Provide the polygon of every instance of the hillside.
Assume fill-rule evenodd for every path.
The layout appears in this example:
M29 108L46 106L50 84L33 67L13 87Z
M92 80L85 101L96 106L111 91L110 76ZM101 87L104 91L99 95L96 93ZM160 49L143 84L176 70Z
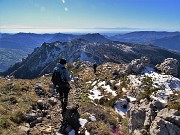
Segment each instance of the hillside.
M12 49L4 48L0 48L0 72L2 72L6 70L11 66L15 64L17 62L19 62L23 60L21 59L27 57L27 52L29 52L30 54L31 50L25 49L27 50Z
M131 61L133 59L138 58L142 56L146 56L150 58L151 60L151 64L156 65L157 63L161 63L164 59L169 57L174 58L180 61L180 54L175 52L160 48L159 47L134 44L118 42L97 43L92 43L82 39L78 39L80 40L75 40L68 42L59 42L47 43L43 43L41 47L35 49L34 52L21 62L17 63L13 66L3 73L3 75L13 75L17 78L34 78L41 75L52 72L54 67L59 60L59 59L63 57L67 59L68 62L83 61L88 61L92 63L96 62L97 64L101 64L109 61L117 63L127 63Z
M28 33L24 33L10 34L0 33L0 50L1 48L0 58L2 58L0 69L0 72L3 71L7 70L10 66L20 61L24 58L27 57L28 54L32 53L35 48L38 47L39 47L45 42L49 43L58 41L62 42L66 42L71 41L77 39L84 39L90 42L96 42L103 43L109 41L111 41L99 34L90 34L78 35L58 33L50 34L42 34ZM12 55L14 58L13 62L12 60ZM16 54L17 50L18 52L16 56Z
M28 56L28 54L32 53L35 47L41 46L41 44L50 38L51 38L54 36L50 34L42 34L26 33L8 34L6 34L2 33L0 37L0 52L1 50L0 57L1 58L0 65L0 72L7 70L10 66L15 64L16 63L20 61Z
M167 37L159 39L153 40L152 43L153 44L157 46L158 46L169 49L176 50L180 52L180 46L179 48L180 44L180 35L176 35L178 36Z
M59 129L63 129L63 118L68 120L67 128L60 131L67 134L68 133L74 135L74 131L71 124L76 125L80 124L79 130L79 134L84 135L95 134L100 135L104 134L109 135L129 135L133 132L135 135L142 134L153 134L174 135L178 135L178 131L180 130L179 123L180 118L179 115L179 96L180 80L177 78L170 75L164 75L157 72L152 68L147 66L143 68L141 74L127 74L124 76L120 73L124 72L124 68L128 64L118 64L110 62L98 66L96 75L94 73L92 67L90 67L88 62L77 62L69 64L69 70L74 73L74 78L71 82L71 87L72 87L69 98L68 110L65 115L61 115L60 103L58 99L58 94L53 90L53 86L50 81L51 75L45 75L35 79L27 80L8 78L0 78L1 83L0 86L0 99L1 103L0 112L1 116L0 127L0 134L12 134L15 132L20 135L27 134L58 134ZM80 108L73 108L78 104Z
M180 32L164 32L148 31L140 31L136 32L132 32L124 34L120 34L110 37L111 40L124 42L137 43L148 45L151 44L161 47L174 50L180 51L179 44L179 38Z

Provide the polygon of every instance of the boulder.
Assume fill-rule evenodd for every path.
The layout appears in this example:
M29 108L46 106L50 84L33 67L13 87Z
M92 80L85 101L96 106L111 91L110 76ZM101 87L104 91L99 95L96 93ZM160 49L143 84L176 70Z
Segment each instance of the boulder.
M30 126L27 122L25 125L21 126L19 126L19 129L20 133L25 134L29 134L30 128Z
M141 73L144 68L149 65L150 61L151 60L147 57L140 57L142 58L133 60L127 65L125 69L125 73L131 74L134 73L138 74Z
M170 110L166 108L162 110L157 114L157 115L155 119L152 123L150 129L150 134L167 135L179 135L180 133L180 112L176 111L177 110L171 109Z
M172 109L165 108L165 107L162 103L158 101L156 101L148 102L144 101L139 104L135 104L131 106L127 113L128 119L129 130L130 134L137 135L144 135L145 133L155 135L179 135L180 127L180 112L176 110Z
M32 114L27 114L25 117L27 121L32 121L36 119L37 119L37 114L35 113L30 113Z
M178 67L179 63L178 60L172 58L168 58L164 60L165 61L160 64L158 64L155 66L157 70L161 71L161 72L166 74L169 75L177 76L178 74Z
M137 130L143 129L144 125L145 117L146 117L146 113L145 109L139 108L139 106L135 105L133 106L129 109L127 113L128 119L129 132L132 133L135 131L133 130L139 129Z

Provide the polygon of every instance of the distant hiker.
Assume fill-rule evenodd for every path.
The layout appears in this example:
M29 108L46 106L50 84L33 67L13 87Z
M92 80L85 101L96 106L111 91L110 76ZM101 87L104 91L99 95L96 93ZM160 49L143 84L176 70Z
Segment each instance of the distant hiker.
M97 64L95 64L97 63L93 64L94 73L96 73Z
M65 67L66 63L66 60L65 59L61 59L54 69L53 75L51 80L55 86L57 90L57 92L59 92L60 97L59 97L61 102L62 112L63 114L66 110L66 109L68 101L68 95L70 90L70 86L69 82L71 79L69 75L68 71Z

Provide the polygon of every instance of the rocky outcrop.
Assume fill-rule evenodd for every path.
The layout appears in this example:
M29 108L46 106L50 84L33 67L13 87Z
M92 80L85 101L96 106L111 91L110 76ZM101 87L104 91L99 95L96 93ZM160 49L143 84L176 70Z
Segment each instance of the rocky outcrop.
M168 110L168 108L165 108L162 103L158 101L154 101L149 103L145 100L139 104L136 104L132 105L127 114L128 114L128 120L129 130L130 134L135 135L144 135L148 134L157 135L179 135L180 127L180 112L177 111L172 109Z
M132 73L136 73L137 74L141 73L145 66L148 66L150 62L150 59L149 58L144 56L145 57L142 57L139 59L132 60L126 67L126 71L124 72L131 74Z
M161 71L163 73L170 75L177 76L178 74L178 67L179 63L178 60L172 58L168 58L164 60L165 61L160 64L157 64L156 66L157 70Z
M177 111L173 109L169 110L166 108L162 110L157 114L157 115L155 119L152 123L150 129L150 134L167 135L179 135L180 133L180 112Z

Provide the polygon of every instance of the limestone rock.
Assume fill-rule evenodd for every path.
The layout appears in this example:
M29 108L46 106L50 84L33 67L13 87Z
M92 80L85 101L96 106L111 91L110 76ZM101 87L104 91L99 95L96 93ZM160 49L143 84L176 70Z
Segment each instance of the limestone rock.
M135 73L138 74L142 72L142 70L146 67L144 66L148 66L150 62L150 59L146 57L141 57L141 59L136 59L131 61L126 67L126 71L124 72L131 74L131 73Z
M19 126L19 131L23 134L24 133L25 134L29 134L30 129L30 125L27 123L23 126Z
M161 71L163 73L170 75L177 76L178 74L178 67L179 63L178 60L172 58L168 58L164 60L165 61L160 64L157 64L156 66L157 70Z
M35 113L30 113L32 114L27 114L25 117L27 122L29 122L33 121L37 119L37 114Z
M128 111L128 120L129 130L130 134L137 135L146 135L146 133L154 135L180 135L180 112L173 109L164 108L166 107L161 103L158 101L153 101L149 103L145 101L144 101L139 104L136 104L132 105Z
M144 127L144 123L146 115L146 113L145 109L139 109L138 110L139 106L134 105L136 106L132 106L129 110L127 114L128 118L129 118L128 122L129 128L130 133L134 133L132 132L136 129L142 129Z
M152 123L150 129L150 134L167 135L180 135L180 112L177 111L173 109L169 110L167 108L162 110L157 114L157 116L153 122Z

